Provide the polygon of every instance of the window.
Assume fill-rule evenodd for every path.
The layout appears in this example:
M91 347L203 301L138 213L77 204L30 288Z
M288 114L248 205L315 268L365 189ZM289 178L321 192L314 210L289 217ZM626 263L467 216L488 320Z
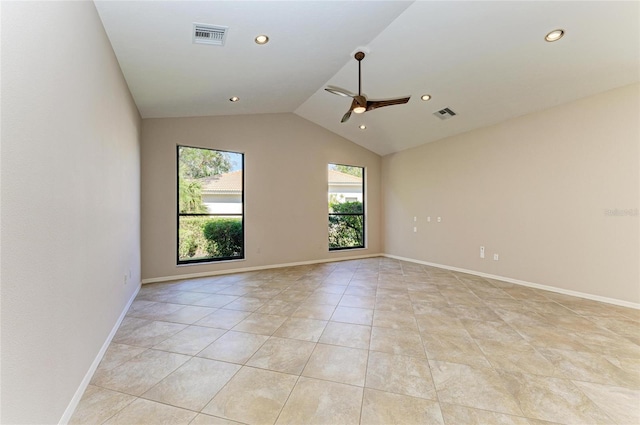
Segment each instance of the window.
M177 146L178 209L177 214L178 221L177 242L178 247L177 262L181 264L238 259L244 258L244 225L243 170L244 154L183 146Z
M328 169L328 218L329 250L335 250L361 248L365 248L365 225L364 202L364 168L337 164L329 164Z

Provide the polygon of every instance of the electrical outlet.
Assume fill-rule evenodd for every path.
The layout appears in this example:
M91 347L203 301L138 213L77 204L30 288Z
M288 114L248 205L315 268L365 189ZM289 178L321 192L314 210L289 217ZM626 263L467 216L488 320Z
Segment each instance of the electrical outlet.
M413 230L414 233L417 233L417 227L414 227Z
M437 221L439 224L442 220L441 217L437 217Z
M483 259L485 258L485 248L484 246L480 246L480 258Z
M499 254L494 254L493 259L495 260L493 261L498 261L499 259Z
M427 218L427 222L431 222L431 218L429 215Z
M415 222L417 221L417 217L415 215L413 218L414 223Z

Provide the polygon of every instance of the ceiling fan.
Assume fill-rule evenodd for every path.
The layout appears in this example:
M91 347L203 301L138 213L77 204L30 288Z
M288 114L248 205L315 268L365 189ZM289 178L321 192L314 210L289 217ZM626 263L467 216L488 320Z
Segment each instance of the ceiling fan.
M349 109L344 115L341 120L342 123L348 121L352 112L357 114L361 113L382 107L408 103L410 96L401 98L382 100L367 100L367 98L361 94L361 61L365 58L365 53L361 52L357 52L354 56L358 63L358 94L356 95L345 90L335 87L328 87L324 89L333 94L345 97L351 97L353 100Z

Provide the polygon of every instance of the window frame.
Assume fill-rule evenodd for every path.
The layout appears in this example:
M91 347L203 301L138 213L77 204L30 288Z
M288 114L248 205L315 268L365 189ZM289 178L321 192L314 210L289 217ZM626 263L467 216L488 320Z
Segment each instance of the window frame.
M245 153L219 149L177 144L176 148L176 244L175 248L177 266L208 263L214 263L224 261L236 261L245 259L246 232L245 225L245 166ZM241 192L241 200L242 210L240 214L231 213L223 214L199 213L180 213L180 187L179 183L180 177L180 148L186 148L207 150L225 153L241 155L241 167L242 171ZM242 241L241 252L239 256L217 257L213 257L188 260L180 260L180 217L186 217L208 216L217 217L236 217L240 215L241 219L242 227Z
M365 166L349 165L340 163L330 162L327 166L336 166L336 165L348 167L358 168L362 169L362 213L334 213L328 212L327 218L331 216L362 216L362 245L345 247L328 247L329 252L360 249L366 249L366 244L367 240L366 235L367 234L366 227L366 176L367 174ZM327 189L329 185L328 176L327 176ZM329 244L329 239L327 236L327 241Z

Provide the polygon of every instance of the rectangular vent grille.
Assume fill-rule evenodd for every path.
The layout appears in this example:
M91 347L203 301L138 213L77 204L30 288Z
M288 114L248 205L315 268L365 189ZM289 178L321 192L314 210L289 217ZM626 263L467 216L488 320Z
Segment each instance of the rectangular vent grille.
M193 43L201 44L205 44L218 45L223 46L225 42L227 33L228 27L213 25L205 24L201 24L193 23Z
M433 113L435 116L443 120L449 119L450 118L456 115L456 113L449 108L445 108L443 109Z

